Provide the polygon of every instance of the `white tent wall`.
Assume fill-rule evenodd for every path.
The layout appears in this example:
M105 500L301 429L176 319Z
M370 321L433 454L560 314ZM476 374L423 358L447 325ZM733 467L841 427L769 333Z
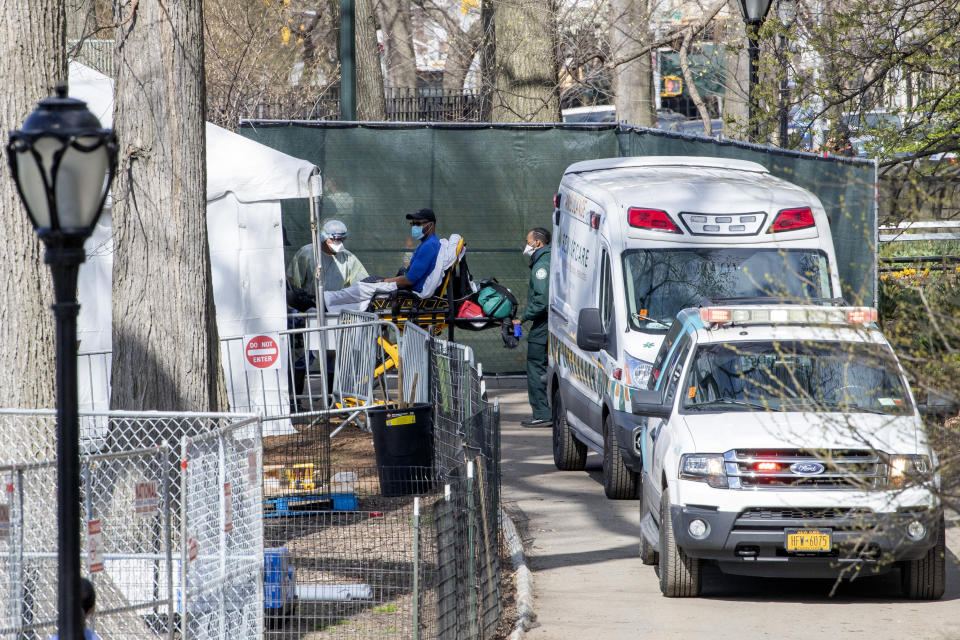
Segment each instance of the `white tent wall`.
M260 333L274 333L286 329L286 302L281 205L282 199L311 197L310 176L316 172L316 166L207 123L207 222L217 322L231 409L260 412L265 416L288 414L287 347L281 340L281 369L248 373L243 365L242 336ZM86 245L87 261L80 268L77 296L81 305L78 328L81 356L78 365L80 410L105 410L109 405L110 351L112 347L112 273L113 251L110 209L106 209ZM70 96L84 100L105 127L112 126L113 80L76 62L70 62ZM294 432L289 420L267 421L264 435Z

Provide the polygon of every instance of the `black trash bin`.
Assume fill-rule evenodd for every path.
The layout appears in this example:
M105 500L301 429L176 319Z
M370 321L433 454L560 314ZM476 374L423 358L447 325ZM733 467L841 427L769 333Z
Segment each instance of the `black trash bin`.
M416 403L407 408L400 408L388 406L371 408L367 413L373 436L376 460L382 496L395 496L426 493L433 487L433 406L428 403Z

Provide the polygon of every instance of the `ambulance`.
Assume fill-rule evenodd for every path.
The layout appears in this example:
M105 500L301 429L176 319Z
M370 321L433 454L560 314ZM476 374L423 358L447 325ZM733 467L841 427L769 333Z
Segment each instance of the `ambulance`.
M602 454L604 494L615 499L636 498L637 475L643 465L634 443L640 418L630 412L630 392L647 388L653 372L652 363L679 311L708 301L832 304L842 296L828 218L818 198L808 190L776 177L758 163L730 159L678 156L595 159L574 164L565 171L555 198L550 289L548 366L546 380L552 410L554 462L560 470L583 470L589 449Z

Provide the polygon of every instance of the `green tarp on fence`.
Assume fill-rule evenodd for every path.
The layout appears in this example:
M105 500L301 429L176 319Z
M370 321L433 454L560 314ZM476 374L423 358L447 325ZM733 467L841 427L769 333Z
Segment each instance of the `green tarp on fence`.
M735 158L759 162L776 175L811 190L821 199L831 220L840 276L848 299L873 301L875 228L874 164L785 152L755 146L611 125L596 126L384 124L359 125L324 122L243 122L240 131L244 136L319 166L323 179L322 219L337 217L350 229L347 244L373 275L394 276L405 255L416 248L403 215L430 206L438 215L437 233L444 237L456 232L466 238L468 264L476 279L495 277L524 300L528 276L527 261L521 254L526 231L533 226L551 227L552 201L565 168L574 162L596 158L642 155L694 155ZM525 349L504 350L498 331L457 331L457 339L474 347L487 372L523 372ZM310 241L308 203L304 199L284 202L283 219L291 245L288 255Z

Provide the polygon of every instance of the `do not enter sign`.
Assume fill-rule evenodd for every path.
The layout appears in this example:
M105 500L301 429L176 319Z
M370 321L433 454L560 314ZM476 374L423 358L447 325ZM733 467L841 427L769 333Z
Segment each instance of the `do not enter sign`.
M255 371L269 369L280 368L280 357L279 336L275 334L261 335L248 336L244 337L244 354L247 367Z

